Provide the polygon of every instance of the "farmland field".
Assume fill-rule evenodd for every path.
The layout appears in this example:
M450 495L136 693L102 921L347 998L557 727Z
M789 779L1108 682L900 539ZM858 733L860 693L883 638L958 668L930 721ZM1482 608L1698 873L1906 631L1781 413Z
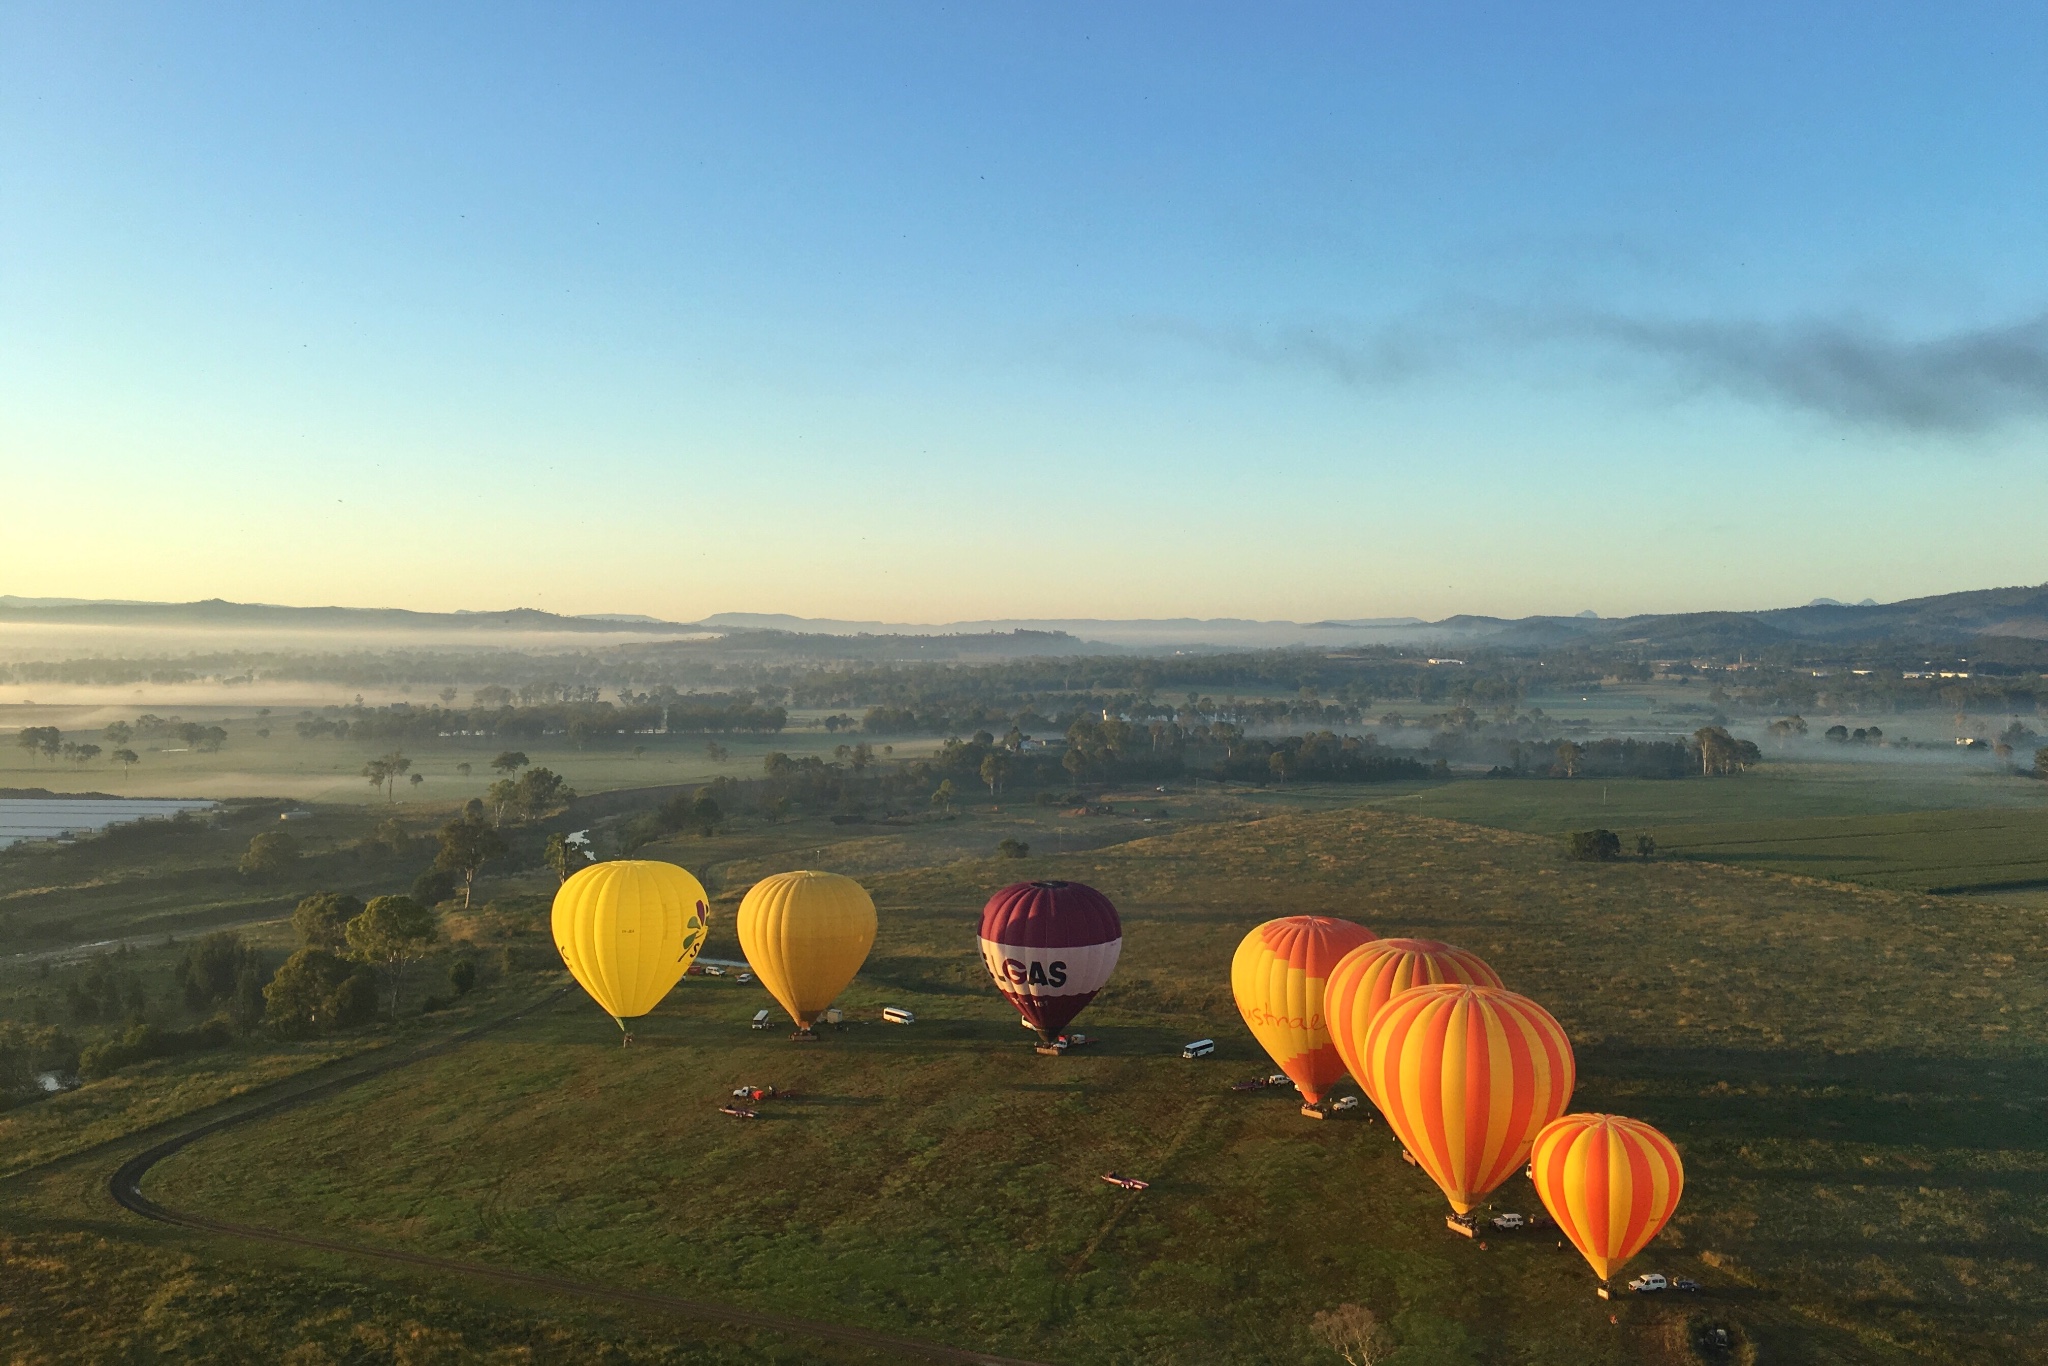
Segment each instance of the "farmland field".
M1892 765L1771 763L1731 781L1472 779L1374 799L1384 807L1545 834L1595 827L1612 828L1630 848L1637 832L1651 834L1661 854L1916 891L1995 889L2032 882L2048 885L2048 785L1969 764Z
M744 1026L765 995L729 980L689 979L621 1051L611 1024L576 993L462 1051L186 1150L149 1177L153 1198L235 1220L776 1310L1049 1362L1318 1361L1305 1320L1345 1301L1371 1305L1394 1329L1401 1362L1690 1360L1692 1333L1712 1321L1770 1361L2029 1361L2042 1325L2043 1095L2035 1084L2048 1036L2039 934L2002 902L1850 888L1689 861L1570 865L1549 838L1356 808L1222 821L1023 863L966 857L915 867L910 852L784 829L792 861L871 869L883 936L845 1003L858 1021L888 1002L919 1012L909 1030L862 1022L806 1052ZM1701 1299L1600 1305L1576 1256L1539 1238L1494 1238L1485 1250L1443 1231L1441 1200L1376 1125L1303 1121L1278 1093L1231 1094L1224 1082L1264 1067L1227 1001L1227 957L1244 928L1271 915L1316 911L1466 944L1551 1008L1573 1034L1582 1067L1576 1106L1634 1113L1670 1131L1688 1161L1688 1196L1671 1230L1636 1264L1705 1281ZM1099 1052L1042 1060L982 982L967 937L986 891L1017 875L1082 877L1109 890L1126 912L1126 960L1082 1026L1105 1036ZM16 1185L17 1227L122 1229L93 1181L106 1162ZM290 1288L314 1254L260 1255L201 1238L205 1277L277 1279L279 1342L319 1339L319 1315ZM513 1332L478 1319L498 1293L443 1279L413 1286L479 1351ZM797 1087L801 1096L744 1127L715 1112L722 1091L743 1079ZM775 855L732 848L721 905ZM1223 1040L1217 1062L1183 1063L1174 1049L1199 1033ZM1111 1167L1155 1182L1133 1197L1094 1179ZM375 1317L395 1284L380 1272L359 1315ZM805 1360L859 1360L833 1347L784 1345ZM1496 1203L1527 1211L1531 1193L1517 1177ZM729 914L709 952L733 957Z

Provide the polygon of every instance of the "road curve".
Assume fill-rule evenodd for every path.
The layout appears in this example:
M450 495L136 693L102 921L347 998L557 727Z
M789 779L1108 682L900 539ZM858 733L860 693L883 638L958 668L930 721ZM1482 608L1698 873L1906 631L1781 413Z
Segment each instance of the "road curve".
M527 1007L404 1056L385 1059L361 1070L188 1129L139 1153L121 1165L109 1179L109 1192L120 1207L160 1223L251 1241L300 1247L333 1254L436 1270L479 1279L668 1312L682 1317L875 1348L904 1357L961 1366L1048 1366L1043 1363L927 1343L851 1326L830 1324L628 1288L585 1283L551 1275L366 1246L222 1220L161 1205L141 1192L143 1178L155 1164L208 1136L269 1117L456 1048L560 998L559 991Z

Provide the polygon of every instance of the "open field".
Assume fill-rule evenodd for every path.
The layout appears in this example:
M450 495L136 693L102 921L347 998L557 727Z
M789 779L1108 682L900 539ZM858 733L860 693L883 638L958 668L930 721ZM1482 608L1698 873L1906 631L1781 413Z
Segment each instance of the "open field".
M1824 765L1771 762L1734 778L1703 780L1584 779L1569 781L1529 779L1462 781L1368 799L1384 807L1548 835L1601 826L1620 832L1627 849L1638 832L1652 835L1661 856L1700 859L1921 892L2048 881L2048 784L1972 768L1933 769L1857 764Z
M133 720L140 705L120 708L58 707L14 708L0 737L0 788L46 788L55 792L101 791L115 796L282 797L330 803L387 805L387 796L360 776L366 761L399 748L424 780L417 788L401 781L393 794L397 805L449 805L482 795L497 775L488 765L501 750L520 749L536 765L554 769L579 792L707 781L719 776L755 777L769 752L829 756L834 747L857 737L826 732L822 714L794 713L791 726L779 734L689 734L612 737L580 749L561 736L515 741L475 738L444 738L422 743L366 742L297 736L292 727L299 714L252 715L253 709L183 709L182 718L224 728L230 737L218 753L196 753L169 736L134 742L141 761L126 772L101 758L85 765L39 758L15 745L13 731L20 726L57 726L71 739L97 740L99 730L114 719ZM896 756L928 753L936 741L891 737L884 741ZM728 753L715 760L706 749L714 741Z
M1687 1361L1689 1324L1727 1322L1771 1361L2033 1360L2042 1323L2043 1095L2030 1084L2048 1041L2038 933L1996 904L1842 888L1687 862L1590 866L1560 862L1551 840L1369 811L1337 811L1222 824L1024 864L971 860L869 876L884 918L882 940L846 1001L860 1020L885 1001L918 1009L915 1028L860 1024L806 1052L743 1024L764 994L728 980L691 979L638 1031L646 1046L623 1052L603 1015L576 997L451 1056L186 1151L150 1177L154 1198L236 1219L780 1310L1054 1361L1318 1361L1301 1328L1312 1311L1357 1300L1391 1321L1406 1361ZM1577 1108L1617 1108L1665 1126L1687 1155L1689 1194L1672 1231L1637 1264L1705 1280L1702 1300L1599 1306L1577 1257L1538 1239L1494 1239L1486 1251L1442 1231L1440 1200L1375 1125L1300 1120L1282 1096L1229 1094L1222 1083L1261 1065L1227 1001L1227 956L1242 930L1265 916L1314 910L1466 943L1551 1007L1573 1033L1583 1068ZM965 949L980 898L1018 871L1085 877L1110 891L1126 911L1127 957L1084 1024L1108 1039L1099 1054L1037 1059ZM47 1230L76 1218L115 1228L84 1178L58 1175L29 1190L16 1214ZM722 1089L742 1079L796 1085L806 1097L743 1127L714 1112ZM1201 1032L1224 1040L1222 1062L1184 1064L1172 1050ZM1157 1182L1134 1199L1093 1179L1111 1166ZM227 1276L253 1255L201 1240ZM481 1306L493 1296L441 1281L429 1291ZM293 1278L299 1259L264 1253L265 1275ZM710 953L732 955L728 915ZM1518 1178L1499 1203L1530 1207Z

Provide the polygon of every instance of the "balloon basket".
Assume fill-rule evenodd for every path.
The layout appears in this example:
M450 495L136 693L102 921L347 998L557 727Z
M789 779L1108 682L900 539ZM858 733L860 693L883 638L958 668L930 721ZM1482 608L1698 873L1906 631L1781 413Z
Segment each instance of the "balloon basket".
M1449 1230L1469 1239L1475 1239L1477 1222L1469 1216L1452 1215L1446 1217L1446 1225Z
M1038 1055L1058 1057L1063 1056L1066 1051L1064 1047L1056 1044L1040 1044L1035 1046L1034 1050Z
M1301 1114L1305 1117L1318 1120L1322 1120L1327 1117L1325 1112L1320 1108L1312 1104L1304 1104L1301 1108Z
M1611 1300L1611 1295L1609 1287L1603 1283L1596 1288L1596 1296L1603 1300Z
M814 1030L807 1028L799 1028L792 1033L790 1041L798 1043L814 1043L819 1041L819 1036Z

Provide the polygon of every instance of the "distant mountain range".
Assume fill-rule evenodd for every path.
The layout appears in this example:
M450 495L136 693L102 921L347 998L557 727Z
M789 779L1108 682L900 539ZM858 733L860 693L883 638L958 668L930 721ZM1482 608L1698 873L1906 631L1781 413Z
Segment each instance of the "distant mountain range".
M1293 622L1228 618L1104 619L995 619L928 624L807 618L776 614L720 613L688 624L629 614L562 615L531 609L442 613L332 607L305 608L208 600L181 604L0 597L0 622L163 628L202 633L208 629L459 633L481 644L500 633L622 634L657 639L719 635L733 645L801 649L803 639L835 638L839 654L857 638L871 638L858 653L933 657L924 642L1002 654L1241 649L1391 645L1420 647L1626 645L1674 654L1731 651L1796 643L1956 646L1986 636L2048 641L2048 585L1960 592L1885 604L1848 605L1820 598L1803 607L1600 618L1590 613L1510 619L1464 614L1433 622L1410 617Z

